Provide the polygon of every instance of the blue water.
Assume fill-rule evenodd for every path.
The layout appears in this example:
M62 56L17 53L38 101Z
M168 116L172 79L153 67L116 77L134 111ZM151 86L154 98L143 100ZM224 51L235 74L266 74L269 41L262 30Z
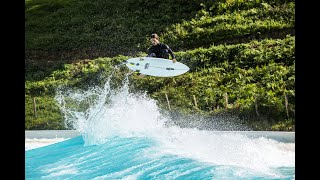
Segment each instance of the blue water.
M84 146L83 137L79 136L74 138L61 142L43 147L26 151L26 179L120 179L294 179L294 167L281 167L274 169L272 174L267 174L247 168L225 165L216 165L171 154L161 153L158 149L160 148L157 142L150 138L136 137L127 138L117 137L113 137L103 144L90 146Z
M113 90L110 85L112 79L110 75L103 87L92 87L85 91L74 90L63 88L57 91L56 99L64 116L66 128L77 130L81 135L58 143L26 151L25 167L26 179L123 179L252 179L295 179L295 156L294 143L286 143L264 138L250 138L244 135L236 133L215 133L195 128L181 128L171 123L172 119L161 111L155 100L149 97L144 93L130 93L129 88L129 77L125 78L122 86ZM187 123L190 121L176 116L174 120L180 120ZM199 122L198 119L193 119L192 122Z

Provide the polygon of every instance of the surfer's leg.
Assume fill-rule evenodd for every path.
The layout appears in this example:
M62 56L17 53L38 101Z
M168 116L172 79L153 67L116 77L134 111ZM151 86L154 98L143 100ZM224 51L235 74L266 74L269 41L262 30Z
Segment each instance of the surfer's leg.
M154 53L150 53L152 54L147 55L147 57L156 57L156 54Z
M169 59L169 53L167 49L163 49L165 50L162 50L161 54L162 58Z

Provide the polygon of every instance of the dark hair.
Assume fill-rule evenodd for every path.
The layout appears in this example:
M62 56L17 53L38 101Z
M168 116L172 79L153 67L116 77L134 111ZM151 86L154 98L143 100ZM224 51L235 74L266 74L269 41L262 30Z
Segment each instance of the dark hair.
M153 33L152 35L151 33L151 38L155 38L159 40L159 36L155 33Z

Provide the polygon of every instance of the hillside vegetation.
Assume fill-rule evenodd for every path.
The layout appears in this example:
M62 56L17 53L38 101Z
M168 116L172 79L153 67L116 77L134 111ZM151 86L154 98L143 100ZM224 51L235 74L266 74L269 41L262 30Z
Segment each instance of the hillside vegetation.
M103 74L108 75L118 64L131 57L144 56L147 49L150 45L148 37L151 33L155 32L159 34L162 42L167 43L174 51L179 62L183 62L190 67L190 72L179 76L170 78L162 78L147 76L142 78L136 75L131 76L131 90L136 91L145 91L158 102L160 107L167 109L166 95L170 98L171 111L183 114L193 114L197 113L207 116L215 116L221 114L234 114L245 122L254 130L294 130L295 108L295 2L288 0L222 0L210 1L192 0L188 1L176 0L156 0L152 1L142 0L128 0L122 1L100 0L95 1L83 0L25 0L26 20L26 32L26 129L64 129L63 116L54 99L56 89L60 84L80 88L87 88L91 85L102 83L97 77ZM121 80L129 69L121 67L116 73L115 79ZM34 100L36 104L36 117L34 111Z

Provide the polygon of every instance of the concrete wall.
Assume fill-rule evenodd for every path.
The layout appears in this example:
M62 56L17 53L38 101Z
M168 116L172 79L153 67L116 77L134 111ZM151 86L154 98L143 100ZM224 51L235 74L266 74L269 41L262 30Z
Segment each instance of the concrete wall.
M289 132L269 131L212 131L212 133L222 134L223 133L235 133L245 135L251 138L256 138L263 137L276 140L276 141L289 143L288 142L294 143L295 141L295 132ZM31 131L25 131L25 138L53 138L72 138L80 135L80 133L75 130L35 130Z
M45 138L49 138L47 139L54 138L71 138L81 135L75 130L28 130L30 131L25 131L25 138L38 138L36 139Z

